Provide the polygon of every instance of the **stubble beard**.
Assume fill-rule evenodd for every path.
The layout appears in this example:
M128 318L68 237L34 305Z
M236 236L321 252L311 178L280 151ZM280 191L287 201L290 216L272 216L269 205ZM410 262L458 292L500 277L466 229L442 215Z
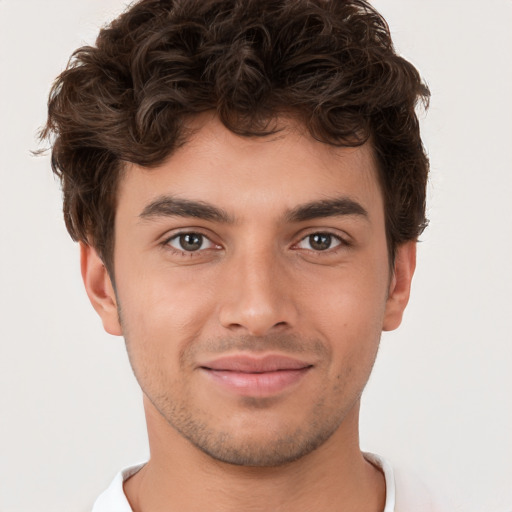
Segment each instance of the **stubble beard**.
M213 428L197 414L182 404L177 404L166 399L162 400L154 400L146 394L152 404L169 425L196 448L216 461L233 465L251 467L276 467L288 464L304 457L314 451L326 442L340 426L347 411L327 411L324 402L318 402L312 412L310 422L305 422L294 428L283 428L268 435L267 431L262 439L259 432L252 435L246 435L235 432ZM266 408L260 399L250 400L254 403L248 405L260 409Z
M324 444L337 430L350 410L358 403L364 386L352 397L346 397L347 384L352 376L349 368L345 375L339 375L329 394L324 393L311 408L306 419L297 426L286 425L269 432L256 431L248 434L244 432L234 432L233 429L211 426L217 421L208 421L208 414L199 407L194 405L194 396L190 393L171 392L181 388L182 383L170 381L163 371L156 377L147 370L153 365L149 360L144 361L132 357L129 339L124 329L130 363L141 388L152 405L171 427L196 448L216 461L238 466L255 467L277 467L291 463L308 455ZM258 350L277 349L292 355L304 352L315 352L325 360L329 360L329 350L318 340L303 341L294 336L287 335L276 337L272 336L265 342L258 341ZM209 352L222 353L228 349L249 350L254 351L254 341L248 346L246 338L235 340L217 340L210 342ZM267 412L272 408L274 398L263 398L247 397L242 400L242 406L245 410L252 409L256 415L258 409ZM182 369L188 359L193 360L195 351L205 349L205 343L181 354L180 361ZM160 382L158 389L154 389L154 382ZM135 364L137 359L140 364Z

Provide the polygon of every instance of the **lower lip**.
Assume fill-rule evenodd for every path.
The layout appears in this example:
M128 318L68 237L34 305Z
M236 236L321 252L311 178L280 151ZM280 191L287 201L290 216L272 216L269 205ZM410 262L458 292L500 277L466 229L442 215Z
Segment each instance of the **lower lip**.
M245 396L268 396L277 394L295 385L307 374L311 367L307 367L302 369L282 370L259 373L247 373L232 371L221 370L203 369L211 379L229 391Z

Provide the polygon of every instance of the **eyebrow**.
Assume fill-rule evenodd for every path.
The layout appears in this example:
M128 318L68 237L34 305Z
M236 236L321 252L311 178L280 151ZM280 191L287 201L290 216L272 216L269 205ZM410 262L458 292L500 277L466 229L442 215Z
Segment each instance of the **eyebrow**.
M191 217L223 223L233 223L234 219L224 210L207 203L201 201L197 201L179 198L171 196L160 196L146 206L139 215L142 220L158 217Z
M286 220L290 222L302 222L319 218L338 216L359 216L368 219L368 212L361 204L354 200L346 197L337 198L315 201L298 206L289 211L286 215Z
M139 218L143 220L159 217L189 217L229 224L233 224L236 220L229 213L222 209L205 202L186 199L166 195L157 198L144 207L143 211L139 214ZM368 218L368 212L360 203L347 197L337 198L315 201L300 205L286 212L284 219L288 222L302 222L319 218L338 216L353 215Z

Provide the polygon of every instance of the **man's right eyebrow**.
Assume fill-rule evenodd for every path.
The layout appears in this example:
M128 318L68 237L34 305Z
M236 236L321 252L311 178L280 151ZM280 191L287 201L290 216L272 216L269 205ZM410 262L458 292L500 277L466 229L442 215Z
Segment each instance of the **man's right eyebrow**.
M197 201L164 195L159 197L147 204L139 215L140 220L148 220L152 218L163 217L190 217L224 223L233 223L234 219L224 210L203 201Z

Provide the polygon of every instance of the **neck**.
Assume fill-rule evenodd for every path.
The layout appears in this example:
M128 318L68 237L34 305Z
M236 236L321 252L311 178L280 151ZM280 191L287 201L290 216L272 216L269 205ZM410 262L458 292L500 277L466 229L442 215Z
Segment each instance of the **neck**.
M145 406L151 456L149 462L135 475L125 482L124 489L134 512L179 510L184 512L204 510L223 512L272 510L278 512L290 511L299 512L318 510L329 512L344 510L363 512L380 512L384 509L385 487L383 474L365 460L359 448L358 426L359 402L354 406L336 432L322 446L298 460L278 467L251 467L237 466L217 461L202 452L185 439L168 424L146 399Z

